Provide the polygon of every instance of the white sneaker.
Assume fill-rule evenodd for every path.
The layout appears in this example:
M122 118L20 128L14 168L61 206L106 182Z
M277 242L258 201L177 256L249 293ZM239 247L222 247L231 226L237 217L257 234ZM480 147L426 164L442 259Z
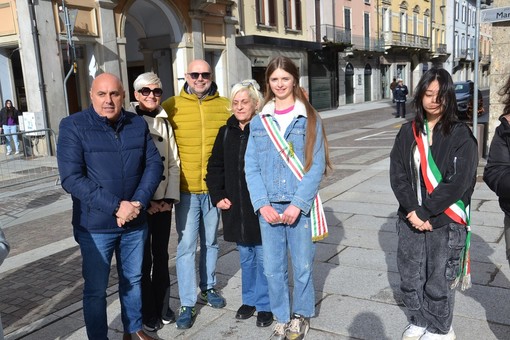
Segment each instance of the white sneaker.
M20 154L20 153L21 152L17 151L13 154L17 155Z
M11 155L11 154L10 150L9 152L6 152L7 157L8 156Z
M455 332L454 332L453 328L450 328L449 332L446 334L438 334L432 333L427 331L420 339L421 340L455 340L456 338Z
M426 334L426 327L420 327L413 324L409 324L405 329L402 335L402 340L416 340L421 339L424 334Z

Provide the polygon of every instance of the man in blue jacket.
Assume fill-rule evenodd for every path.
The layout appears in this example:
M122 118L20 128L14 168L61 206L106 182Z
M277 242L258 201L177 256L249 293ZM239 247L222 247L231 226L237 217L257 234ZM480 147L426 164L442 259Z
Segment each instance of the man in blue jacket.
M119 280L119 294L121 305L121 316L124 328L124 340L131 339L133 334L137 339L154 339L142 331L141 296L141 273L144 245L147 234L146 210L161 180L163 165L144 118L122 109L125 94L121 81L115 75L104 73L95 78L90 91L91 105L88 109L65 118L60 122L57 156L62 187L72 195L73 207L72 221L74 236L80 247L82 258L82 274L84 278L83 309L88 339L101 340L108 339L108 329L106 311L106 292L113 254L115 253Z

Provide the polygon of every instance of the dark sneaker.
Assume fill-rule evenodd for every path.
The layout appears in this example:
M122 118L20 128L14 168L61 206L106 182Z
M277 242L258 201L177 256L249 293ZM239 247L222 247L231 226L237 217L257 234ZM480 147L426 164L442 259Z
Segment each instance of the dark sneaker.
M179 329L187 329L191 328L196 318L196 312L195 307L191 307L181 306L179 316L176 321L176 327Z
M288 325L289 324L283 323L278 323L278 321L273 329L273 332L270 338L272 340L285 340L286 338L286 332Z
M300 340L304 338L308 332L310 325L309 318L306 318L298 314L293 314L292 318L287 329L286 336L287 340Z
M253 306L243 304L238 310L235 317L237 318L235 319L242 319L242 320L250 318L255 312L256 310L257 309Z
M224 298L214 289L213 288L208 290L200 292L200 299L205 302L210 306L214 308L222 308L226 306L226 302Z
M259 327L266 327L270 326L273 322L273 314L274 313L270 312L261 311L257 313L257 318L256 325Z
M168 308L166 314L162 316L162 323L165 325L175 322L175 315L174 311L170 308Z
M162 326L160 321L158 318L154 318L149 320L148 321L143 323L143 327L146 331L153 332L154 332L162 328Z

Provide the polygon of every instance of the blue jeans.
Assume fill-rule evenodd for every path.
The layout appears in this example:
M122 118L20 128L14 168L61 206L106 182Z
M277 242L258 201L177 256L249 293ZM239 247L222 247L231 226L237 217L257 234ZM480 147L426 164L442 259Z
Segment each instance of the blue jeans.
M119 296L121 304L121 316L125 333L133 333L142 329L141 280L141 272L145 238L147 237L147 227L124 230L118 233L91 233L77 229L74 230L74 236L80 247L82 258L82 274L84 279L83 300L83 310L88 338L96 340L108 339L106 291L108 284L111 262L114 252L116 257L119 280Z
M3 133L4 134L8 136L5 136L6 140L6 150L9 154L12 150L12 146L10 141L12 137L16 153L17 152L19 152L19 146L18 135L16 134L17 130L17 126L15 125L2 125ZM11 134L13 135L8 135Z
M455 295L455 290L451 288L451 284L455 279L460 267L460 255L465 246L466 234L466 229L463 225L452 223L434 228L432 232L424 232L418 231L411 226L407 220L399 218L397 222L398 243L397 258L398 269L401 277L401 288L403 295L403 301L408 310L408 316L411 323L421 327L426 327L431 333L447 334L452 323Z
M202 291L213 288L216 283L215 271L219 248L217 242L217 233L219 222L219 209L213 206L210 200L209 194L193 194L180 192L180 202L175 205L175 215L178 238L176 261L177 278L179 283L179 293L181 306L194 307L197 301L196 282L195 257L196 253L198 236L200 235L200 256L199 267L200 281L199 286Z
M271 310L278 323L288 323L291 317L288 272L288 258L287 249L289 252L293 270L293 278L294 288L293 293L292 312L305 317L313 317L315 313L315 295L313 279L313 263L315 251L315 245L312 241L309 215L300 215L294 224L289 226L281 224L272 225L266 222L263 217L259 215L264 256L264 272L268 281ZM272 205L279 213L283 213L288 204L272 203Z
M270 312L270 308L268 286L267 278L264 274L263 257L263 249L262 245L250 245L238 244L238 249L240 257L240 261L242 285L242 303L251 306L255 306L257 311L262 312L260 311Z

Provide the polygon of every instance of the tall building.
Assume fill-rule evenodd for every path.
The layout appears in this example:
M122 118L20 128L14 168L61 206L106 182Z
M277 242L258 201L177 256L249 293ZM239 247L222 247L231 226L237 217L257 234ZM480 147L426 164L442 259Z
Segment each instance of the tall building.
M192 59L203 58L211 64L220 93L226 95L230 89L230 68L236 69L235 38L234 26L236 19L232 17L233 1L219 1L197 0L188 1L154 0L70 0L48 1L0 0L0 44L1 100L10 99L23 111L43 112L46 126L56 131L62 118L89 105L89 88L94 77L101 72L112 72L120 77L128 94L126 104L132 97L132 82L139 73L152 70L158 73L164 85L164 98L178 93L183 83L187 65Z

